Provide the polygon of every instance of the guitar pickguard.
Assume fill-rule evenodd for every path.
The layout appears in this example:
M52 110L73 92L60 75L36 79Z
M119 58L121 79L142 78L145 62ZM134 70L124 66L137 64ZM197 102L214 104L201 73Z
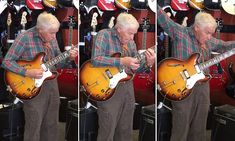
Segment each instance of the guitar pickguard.
M43 74L42 78L38 79L35 79L35 87L41 87L41 86L46 78L53 76L52 75L51 71L48 69L47 70L43 72Z
M118 73L112 76L114 77L111 79L110 78L109 88L114 89L117 85L120 80L126 78L127 76L127 75L124 70L123 71Z

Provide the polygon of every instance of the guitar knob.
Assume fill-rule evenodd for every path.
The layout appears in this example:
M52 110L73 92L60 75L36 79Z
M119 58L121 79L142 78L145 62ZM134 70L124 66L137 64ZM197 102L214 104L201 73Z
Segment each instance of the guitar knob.
M7 89L6 90L10 92L12 92L12 88L8 85L7 84Z

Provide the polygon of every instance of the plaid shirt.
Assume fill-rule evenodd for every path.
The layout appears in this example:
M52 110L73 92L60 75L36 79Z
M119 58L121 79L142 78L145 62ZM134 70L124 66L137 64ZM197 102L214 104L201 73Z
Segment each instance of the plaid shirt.
M136 45L134 41L130 41L127 46L127 51L124 50L123 47L121 47L120 37L119 37L115 28L111 28L113 29L104 29L98 32L98 33L95 37L95 39L92 52L92 64L95 66L112 66L121 67L120 60L120 58L119 57L115 57L111 56L114 55L116 53L121 53L121 57L128 56L132 57L136 57L137 53ZM137 72L145 70L147 69L143 67L146 65L142 64L141 63L141 67L135 72Z
M24 32L17 37L5 56L2 63L2 67L6 69L16 73L24 76L26 71L26 69L16 63L17 60L33 60L37 54L41 52L45 52L43 45L43 43L35 27L32 28ZM53 51L51 51L52 58L53 57L58 55L61 53L58 45L57 40L53 40L50 44L51 47ZM48 56L46 54L45 59L46 60L48 60Z
M227 41L227 42L217 39L213 37L209 40L206 43L206 49L201 48L199 45L198 41L197 41L193 31L193 27L185 27L178 24L169 18L163 10L158 6L157 15L157 21L158 23L163 29L171 38L172 42L172 57L178 58L181 59L186 59L191 55L196 52L201 54L200 62L203 62L209 59L210 59L212 50L217 50L223 47L235 47L235 42L233 41Z

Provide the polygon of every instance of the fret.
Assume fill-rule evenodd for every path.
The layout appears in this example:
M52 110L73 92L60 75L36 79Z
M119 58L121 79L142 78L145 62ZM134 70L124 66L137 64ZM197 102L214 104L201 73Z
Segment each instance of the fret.
M231 49L233 50L228 51L217 56L213 58L212 59L200 64L199 63L199 67L202 69L200 70L203 70L211 66L216 64L225 59L235 54L235 48Z

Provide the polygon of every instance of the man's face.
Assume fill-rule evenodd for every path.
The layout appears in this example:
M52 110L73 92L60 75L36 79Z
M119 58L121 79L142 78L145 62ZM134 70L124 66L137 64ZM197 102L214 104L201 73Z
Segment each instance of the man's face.
M56 34L58 31L58 29L54 29L50 28L52 29L46 30L39 29L39 34L41 38L44 42L49 42L55 39L56 39Z
M203 45L207 42L206 41L210 40L212 36L215 31L214 27L212 26L208 26L202 27L196 26L195 29L195 34L196 38L201 45Z
M134 39L134 35L136 34L138 29L134 28L118 28L117 30L120 37L121 43L125 45L126 44L130 41Z

